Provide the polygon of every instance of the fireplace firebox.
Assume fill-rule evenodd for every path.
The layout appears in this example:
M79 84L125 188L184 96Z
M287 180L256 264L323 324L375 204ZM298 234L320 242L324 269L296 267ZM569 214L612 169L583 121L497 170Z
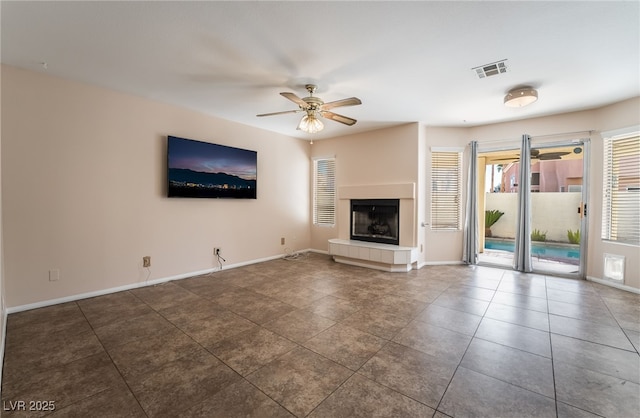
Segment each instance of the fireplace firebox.
M351 199L351 226L350 239L371 242L399 245L399 199Z

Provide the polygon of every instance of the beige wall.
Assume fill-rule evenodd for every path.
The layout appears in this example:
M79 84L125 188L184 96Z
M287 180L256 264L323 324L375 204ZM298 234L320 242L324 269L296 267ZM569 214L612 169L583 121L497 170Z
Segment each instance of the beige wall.
M313 158L330 157L336 156L336 180L338 189L343 186L368 186L372 185L418 183L418 123L413 123L392 128L384 129L329 139L316 141L311 146L311 154ZM344 211L344 203L338 199L338 215L337 224L333 227L323 227L312 225L311 230L311 248L323 251L328 251L328 239L340 237L340 231L348 227L349 220ZM411 238L414 243L416 238Z
M309 145L303 141L140 98L10 67L2 67L2 207L6 301L8 308L135 284L212 269L218 266L212 255L212 247L221 247L228 266L284 254L279 238L285 237L289 248L296 250L309 248ZM201 199L168 199L165 192L167 134L258 151L258 200ZM149 272L141 266L142 256L151 255L152 265ZM60 269L60 281L48 281L51 269Z
M363 177L369 175L373 178L380 178L374 167L382 160L386 159L388 164L381 182L392 182L407 178L414 178L417 186L417 244L423 249L419 264L456 263L462 259L463 231L432 231L429 226L430 216L430 189L428 180L432 147L464 148L464 169L463 192L466 196L467 181L468 153L467 143L473 139L478 140L480 148L496 148L510 144L519 149L522 134L528 134L534 137L534 143L552 142L586 136L575 134L559 135L555 134L583 131L594 131L591 135L589 204L589 233L587 276L599 279L603 277L603 253L607 252L626 256L626 285L640 289L640 259L637 247L609 243L601 241L602 163L602 142L599 132L640 124L640 98L636 98L598 109L469 128L445 128L421 126L418 132L409 129L402 134L394 128L329 140L317 141L312 147L312 156L338 156L338 185L351 184L364 181ZM327 250L327 239L339 236L336 228L312 227L311 238L311 248ZM418 153L417 161L398 155L398 151ZM462 211L464 218L465 210L463 201ZM421 228L423 221L427 225Z
M375 184L397 184L409 182L416 184L415 218L413 228L415 232L414 245L419 248L418 264L459 263L462 258L462 231L432 231L429 224L430 218L430 191L428 175L431 169L431 147L453 147L464 149L469 140L467 129L425 127L415 123L391 128L314 142L311 146L311 153L314 158L335 156L337 164L337 187L345 186ZM311 226L311 248L327 251L327 239L340 237L341 227L340 222L349 221L342 206L338 206L338 214L343 213L334 228ZM465 152L464 165L469 161ZM462 186L466 191L466 182Z
M640 251L638 247L605 241L601 239L602 227L601 223L602 213L603 167L602 157L603 153L603 141L598 132L592 139L590 172L591 185L590 189L589 236L589 262L587 268L587 275L596 278L603 278L604 260L604 253L625 256L625 285L640 288ZM597 113L597 123L599 131L602 132L640 125L640 98L637 98L609 106L602 109Z
M319 141L314 144L140 98L9 67L2 67L2 139L1 167L3 257L0 261L0 289L4 283L6 306L13 307L205 271L217 267L211 253L214 246L222 247L228 266L283 254L280 237L286 237L288 250L309 248L327 250L327 239L338 237L338 229L310 225L310 157L337 157L337 186L415 183L414 242L422 249L419 264L457 262L462 258L462 231L444 232L430 231L430 147L465 147L463 186L466 191L468 156L466 146L472 138L487 146L499 139L519 140L521 134L539 135L588 130L596 131L591 137L589 242L587 276L602 278L603 252L626 255L626 285L640 288L638 248L604 242L600 238L602 186L602 143L599 132L640 124L640 97L596 110L469 128L440 128L423 126L417 123ZM258 199L249 201L174 199L165 198L165 141L168 134L258 151ZM153 258L150 273L141 267L141 257L149 254ZM60 269L60 281L50 282L47 277L50 269Z
M431 215L431 191L430 182L424 182L425 203L424 207L425 211L423 219L427 226L421 229L424 239L425 262L429 264L450 263L460 263L462 259L463 243L463 230L453 231L444 231L432 230L430 225ZM432 147L447 148L457 148L464 151L463 158L463 196L466 196L468 169L468 148L466 147L470 140L468 130L464 128L448 128L424 127L426 159L425 163L426 167L427 179L430 179ZM465 204L463 198L462 207L462 216L461 225L464 226Z
M640 250L635 246L623 245L602 241L601 236L603 161L602 157L603 145L600 132L628 127L640 124L640 98L634 98L598 109L505 123L469 128L468 138L478 140L481 147L494 147L500 144L492 141L513 139L518 147L521 135L528 134L535 137L539 136L591 130L590 160L588 212L588 241L587 276L598 279L603 279L603 254L608 253L626 256L625 285L640 289ZM562 136L554 136L541 139L534 138L533 141L553 141L586 136L569 134Z

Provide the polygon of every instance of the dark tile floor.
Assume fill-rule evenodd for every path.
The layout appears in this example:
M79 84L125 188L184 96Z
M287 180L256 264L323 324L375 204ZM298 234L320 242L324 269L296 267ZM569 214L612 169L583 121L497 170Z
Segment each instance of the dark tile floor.
M54 416L283 417L452 417L474 416L497 417L639 417L640 404L640 296L593 283L482 267L432 266L407 273L387 273L336 264L326 255L310 254L293 261L278 260L133 290L9 315L2 386L3 416L40 416L51 412L28 411L55 402Z

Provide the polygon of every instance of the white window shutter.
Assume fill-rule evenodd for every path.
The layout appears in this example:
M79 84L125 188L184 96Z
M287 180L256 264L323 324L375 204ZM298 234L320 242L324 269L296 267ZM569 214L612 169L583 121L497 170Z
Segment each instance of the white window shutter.
M636 245L640 245L640 136L637 132L630 135L604 139L603 188L602 239Z
M314 225L318 225L331 226L335 225L336 213L336 162L334 157L327 159L320 159L314 160L314 179L313 202L313 221Z
M462 152L432 152L431 183L431 228L439 230L459 230L461 227L461 204L462 182L461 170L462 168Z

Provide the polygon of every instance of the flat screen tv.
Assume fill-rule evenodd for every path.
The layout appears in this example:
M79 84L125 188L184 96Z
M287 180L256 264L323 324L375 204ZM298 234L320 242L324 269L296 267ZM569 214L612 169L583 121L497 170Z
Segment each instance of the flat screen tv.
M168 136L167 157L168 197L257 199L257 152L238 148L204 142L172 136Z

